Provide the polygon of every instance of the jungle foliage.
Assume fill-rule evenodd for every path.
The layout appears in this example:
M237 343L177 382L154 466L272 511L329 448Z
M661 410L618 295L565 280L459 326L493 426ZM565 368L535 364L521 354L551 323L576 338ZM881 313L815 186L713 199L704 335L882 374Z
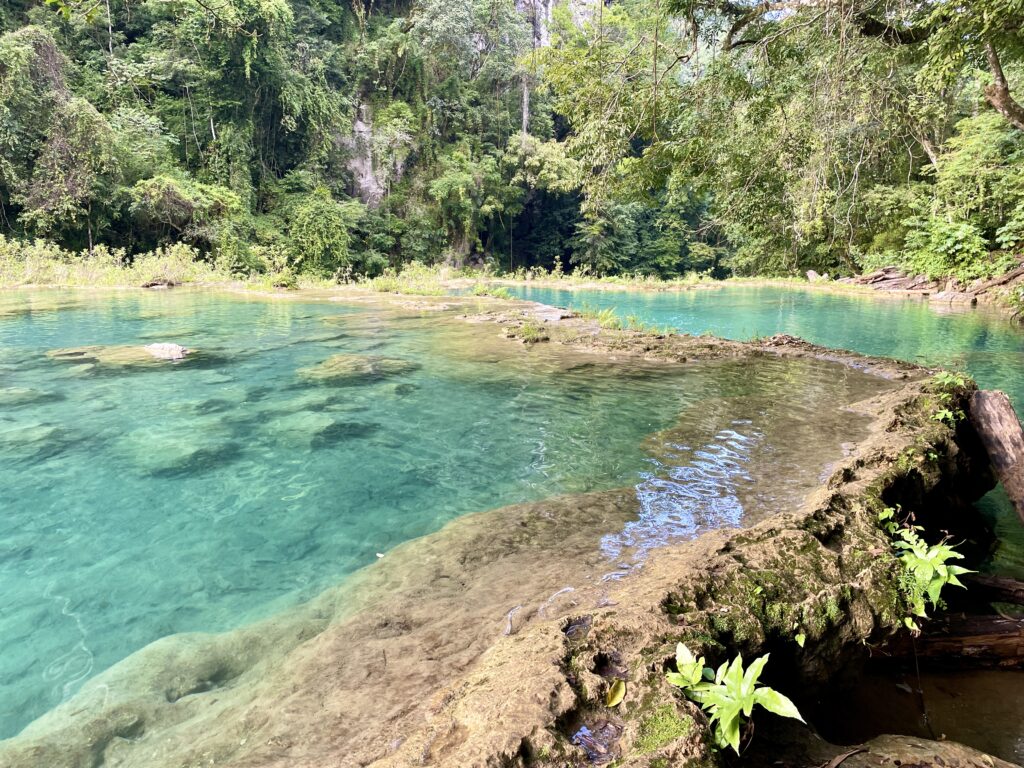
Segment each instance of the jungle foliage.
M66 249L92 252L100 245L131 255L179 244L238 273L306 273L331 280L383 275L414 261L653 275L846 273L887 264L964 281L991 276L1015 264L1024 242L1024 112L1016 98L1024 87L1024 0L940 0L911 4L888 0L780 0L139 0L12 0L0 6L0 235L29 242L42 237Z

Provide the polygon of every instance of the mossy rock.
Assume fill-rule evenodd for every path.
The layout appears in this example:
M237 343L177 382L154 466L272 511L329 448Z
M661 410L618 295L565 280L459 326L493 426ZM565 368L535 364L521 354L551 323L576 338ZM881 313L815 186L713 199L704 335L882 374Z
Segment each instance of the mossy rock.
M636 752L640 754L647 754L655 752L676 740L688 736L693 726L692 720L681 717L673 706L668 704L659 707L641 720L637 738L633 745Z

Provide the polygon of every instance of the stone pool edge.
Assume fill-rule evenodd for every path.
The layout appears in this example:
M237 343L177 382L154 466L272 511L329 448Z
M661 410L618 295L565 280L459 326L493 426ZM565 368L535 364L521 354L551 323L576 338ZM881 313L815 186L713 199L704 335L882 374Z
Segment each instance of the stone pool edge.
M383 765L564 765L584 757L570 739L580 725L610 723L616 736L608 745L626 765L658 766L674 760L710 765L716 759L707 746L705 721L695 707L676 696L663 680L663 669L679 639L715 657L741 652L748 656L770 650L809 685L819 683L850 648L898 630L906 613L898 588L897 562L876 519L880 508L897 503L921 512L921 523L939 524L930 507L961 511L992 484L986 461L968 421L950 425L931 419L937 398L927 368L825 348L782 335L751 343L600 328L597 323L545 305L515 302L398 297L398 302L374 293L368 298L409 311L478 309L461 315L468 322L494 323L507 337L525 342L563 344L602 355L681 363L753 355L814 358L839 363L902 383L899 389L859 404L858 410L875 415L871 434L796 511L783 513L747 530L715 532L657 551L641 573L614 587L609 607L534 623L494 644L466 674L450 683L431 719L379 763ZM615 678L627 681L626 698L614 711L604 707L604 693ZM125 728L114 727L107 739L132 739L131 713L125 713ZM955 407L966 403L971 385L950 392ZM808 636L805 649L796 650L794 623ZM222 764L267 764L242 754ZM648 738L655 724L674 723L655 740ZM38 765L26 752L24 765Z
M738 531L715 531L656 551L642 573L624 582L611 596L612 607L527 627L520 637L503 641L460 686L461 692L419 738L405 743L400 754L410 759L413 744L438 765L558 766L587 763L572 739L580 727L611 735L602 745L622 766L717 765L704 715L663 680L680 640L717 663L739 652L747 658L771 651L803 687L824 686L848 652L903 631L908 609L900 589L901 567L877 518L882 509L899 505L927 529L959 533L984 524L971 505L994 485L986 453L968 419L949 424L933 419L941 395L950 397L949 407L967 413L973 382L942 392L924 366L823 347L784 334L752 342L599 327L598 321L546 305L520 301L462 316L466 321L496 323L507 337L526 343L560 343L602 355L681 363L748 355L810 358L841 364L903 384L900 388L855 406L875 416L871 434L799 508ZM1007 764L955 743L881 736L845 765L876 764L902 754L990 765ZM819 765L849 750L807 738L792 747L809 765ZM615 680L626 682L626 697L614 710L606 706L606 694ZM513 723L502 713L523 711L523 701L533 701L532 716ZM410 765L398 754L386 765Z

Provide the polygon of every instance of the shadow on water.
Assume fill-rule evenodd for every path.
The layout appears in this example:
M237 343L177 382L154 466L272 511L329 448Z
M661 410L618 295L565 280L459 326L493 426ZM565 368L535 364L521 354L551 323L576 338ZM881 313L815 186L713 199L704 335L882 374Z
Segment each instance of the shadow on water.
M895 734L956 741L1013 763L1024 763L1024 733L1021 728L1024 717L1024 670L982 670L958 671L922 670L919 676L911 662L904 664L886 662L869 665L855 681L839 685L804 710L812 713L812 723L823 737L835 744L854 745L882 734Z

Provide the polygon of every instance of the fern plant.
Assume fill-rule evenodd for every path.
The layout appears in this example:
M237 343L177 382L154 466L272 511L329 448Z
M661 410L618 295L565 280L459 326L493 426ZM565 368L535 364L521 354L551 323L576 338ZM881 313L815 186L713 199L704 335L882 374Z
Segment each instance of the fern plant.
M789 698L769 687L758 685L758 681L770 654L757 658L745 670L741 654L730 663L725 661L716 671L705 665L704 657L696 657L684 644L678 643L676 651L676 671L665 674L669 683L682 689L686 696L699 704L709 714L716 745L720 748L731 747L738 755L742 726L751 715L754 707L759 706L778 715L804 721L797 708Z
M897 523L895 509L887 508L879 514L879 521L884 530L894 538L893 545L904 568L903 591L912 615L905 618L904 622L909 629L916 632L920 629L913 617L928 618L927 609L929 604L934 608L941 607L941 591L947 584L965 588L957 577L974 571L950 562L963 559L963 555L945 540L935 545L929 545L920 535L921 527Z
M899 539L893 543L906 570L906 593L913 616L927 617L927 603L939 608L942 590L947 584L964 588L957 576L973 572L966 568L950 563L951 560L963 559L963 555L946 542L930 545L919 536L917 527L906 527L898 531ZM911 616L904 621L910 629L917 631L919 627Z

